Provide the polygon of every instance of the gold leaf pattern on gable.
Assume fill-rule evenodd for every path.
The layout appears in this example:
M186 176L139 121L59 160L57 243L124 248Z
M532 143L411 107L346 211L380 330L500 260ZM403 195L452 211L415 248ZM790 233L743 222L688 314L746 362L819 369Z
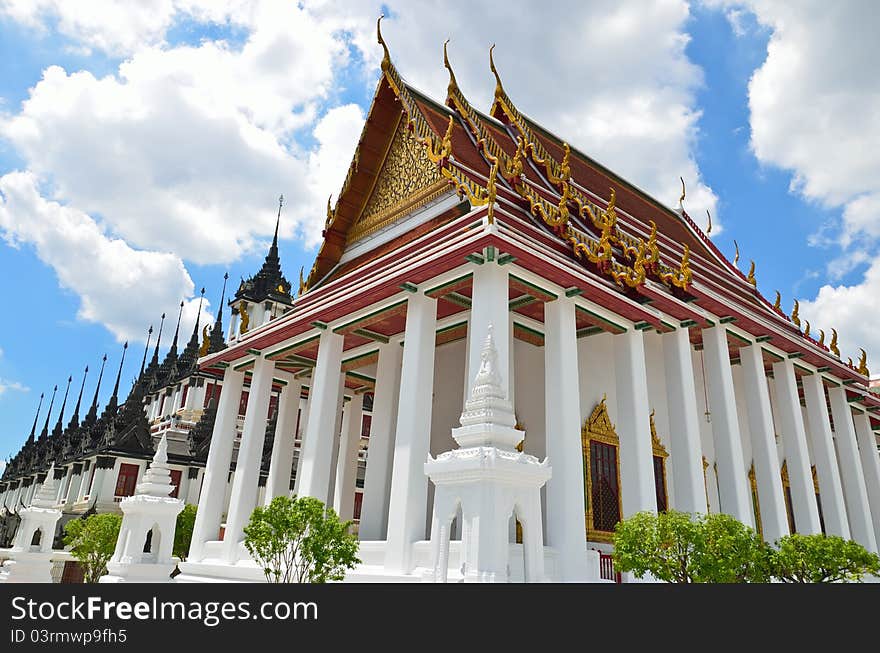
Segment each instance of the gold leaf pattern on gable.
M347 241L351 243L382 228L402 215L415 209L430 201L446 190L447 184L427 155L424 147L407 128L407 120L400 119L380 171L359 219L348 234Z

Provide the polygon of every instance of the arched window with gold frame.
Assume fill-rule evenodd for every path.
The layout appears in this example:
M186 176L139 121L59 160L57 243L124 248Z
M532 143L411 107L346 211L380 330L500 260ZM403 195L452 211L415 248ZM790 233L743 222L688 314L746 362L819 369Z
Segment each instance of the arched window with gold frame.
M655 411L653 409L650 414L650 427L652 442L653 466L655 490L656 502L656 506L658 513L667 511L668 507L668 497L666 467L666 461L668 454L657 434L654 418Z
M789 524L790 533L796 533L796 526L794 518L789 476L786 459L783 463L781 470L781 475L785 499L786 510ZM814 464L811 468L811 473L821 530L822 534L826 533L816 468Z
M752 462L748 475L752 498L753 508L757 533L763 538L759 497L756 479L756 476L754 462Z
M619 449L619 439L607 413L606 397L604 396L582 427L582 446L584 462L585 488L585 522L588 541L611 542L613 538L614 527L621 517L620 472L618 459Z

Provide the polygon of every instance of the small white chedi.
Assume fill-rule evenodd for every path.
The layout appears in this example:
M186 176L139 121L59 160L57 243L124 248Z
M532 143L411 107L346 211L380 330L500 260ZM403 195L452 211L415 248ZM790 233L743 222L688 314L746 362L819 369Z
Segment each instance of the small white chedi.
M61 516L61 512L54 508L57 489L53 464L46 474L45 480L29 506L18 511L21 521L16 532L11 549L0 550L0 555L9 557L0 571L0 582L13 583L51 583L52 553L52 546L57 523ZM38 531L38 543L32 544Z
M184 501L169 496L173 490L170 472L167 462L167 440L164 434L158 445L153 459L134 495L126 498L119 505L124 514L114 555L107 565L109 574L100 578L100 583L137 582L168 582L175 565L172 552L177 516L184 508ZM146 546L148 532L151 533L149 547Z
M460 507L462 519L462 574L464 582L507 582L509 578L509 521L512 513L522 527L526 582L543 582L545 578L540 489L552 475L549 462L516 450L516 446L525 438L525 431L516 428L516 420L512 406L505 396L497 364L497 353L490 324L480 358L480 365L470 397L460 418L461 427L452 429L452 436L461 447L441 454L435 458L429 457L423 469L435 485L434 516L431 541L434 582L447 582L450 531L452 522Z

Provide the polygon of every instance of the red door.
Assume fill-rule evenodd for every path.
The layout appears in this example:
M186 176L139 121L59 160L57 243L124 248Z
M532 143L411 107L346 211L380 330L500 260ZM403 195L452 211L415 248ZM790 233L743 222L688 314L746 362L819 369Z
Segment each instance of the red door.
M115 497L125 497L133 495L135 488L139 471L139 466L132 464L122 463L120 467L119 473L115 490Z

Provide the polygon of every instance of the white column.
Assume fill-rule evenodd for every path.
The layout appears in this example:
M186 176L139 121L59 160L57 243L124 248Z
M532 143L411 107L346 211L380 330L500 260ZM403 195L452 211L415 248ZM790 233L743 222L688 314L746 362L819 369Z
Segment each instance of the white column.
M583 454L582 450L575 306L572 299L560 298L545 304L545 425L547 457L553 469L553 477L547 482L546 502L547 543L556 550L559 568L558 575L563 582L582 582L588 579L586 551Z
M472 304L469 327L467 382L465 400L470 398L473 385L480 366L480 354L488 332L489 324L493 327L495 347L498 353L498 372L503 380L507 393L506 398L510 400L513 380L510 370L510 323L508 277L507 267L499 265L495 262L488 262L474 269L473 278Z
M617 412L616 417L620 446L620 464L622 511L623 519L641 511L656 512L657 503L654 477L652 443L650 428L649 403L645 362L644 337L642 330L631 329L613 338L616 382Z
M435 299L416 293L408 297L404 345L389 506L385 566L389 570L409 573L412 568L412 542L424 539L427 507L427 478L423 469L429 450L432 407L437 303Z
M824 385L819 374L802 376L802 382L811 439L813 458L815 462L821 500L824 523L828 534L841 536L845 539L850 539L850 533L842 487L827 407Z
M672 468L675 509L683 512L704 513L706 508L706 493L703 476L698 413L689 335L687 328L680 328L661 337L663 343L671 452L670 461Z
M789 534L780 470L769 392L764 366L761 344L754 344L739 350L743 373L752 450L761 517L763 536L766 541L772 543L781 537Z
M280 496L288 497L293 458L297 415L299 408L302 383L294 379L284 387L279 398L278 415L264 499L264 503L268 505L273 498Z
M340 453L340 448L343 429L342 422L346 404L345 391L346 373L341 372L338 379L339 387L339 403L336 410L333 431L333 440L331 451L330 472L328 478L328 486L326 492L326 497L325 504L329 506L336 506L335 496L337 467Z
M878 454L876 441L870 425L870 419L865 411L854 416L854 422L865 481L869 507L873 521L875 537L875 543L880 543L880 460Z
M792 361L787 359L773 364L777 405L784 450L790 482L790 488L795 524L798 532L802 534L816 534L821 532L818 510L810 467L809 455L795 373Z
M363 394L355 394L348 403L344 412L335 483L334 500L334 507L341 520L345 521L353 519L354 499L357 470L357 456L359 447L363 405Z
M308 427L309 408L312 403L307 399L303 399L300 404L301 408L299 430L300 445L299 446L299 453L297 457L297 465L294 483L294 494L299 497L299 490L302 473L302 464L303 458L302 454L304 446L305 437ZM311 386L309 386L309 398L311 395Z
M257 504L258 484L268 415L275 363L259 356L255 360L246 409L244 423L238 452L224 539L224 558L232 564L238 560L240 542L243 536L243 529Z
M827 389L832 411L840 472L843 483L844 495L849 521L851 538L872 552L878 552L865 481L857 447L853 418L844 387L840 386Z
M203 560L204 543L217 539L223 511L226 488L235 436L237 418L244 377L243 372L237 372L231 366L225 370L222 388L220 396L200 494L189 557L193 561Z
M377 371L365 475L364 492L359 529L360 540L384 540L386 534L392 459L395 436L402 356L403 349L397 341L380 346Z
M702 330L704 359L710 406L711 420L720 493L720 511L731 515L746 525L755 526L749 490L747 484L747 474L744 465L740 431L739 427L725 326L718 325Z
M337 413L340 401L340 389L339 378L344 337L334 333L328 328L321 333L316 366L312 377L313 382L310 388L310 413L306 433L300 450L301 460L301 476L299 484L299 494L303 496L312 496L326 503L329 483Z

